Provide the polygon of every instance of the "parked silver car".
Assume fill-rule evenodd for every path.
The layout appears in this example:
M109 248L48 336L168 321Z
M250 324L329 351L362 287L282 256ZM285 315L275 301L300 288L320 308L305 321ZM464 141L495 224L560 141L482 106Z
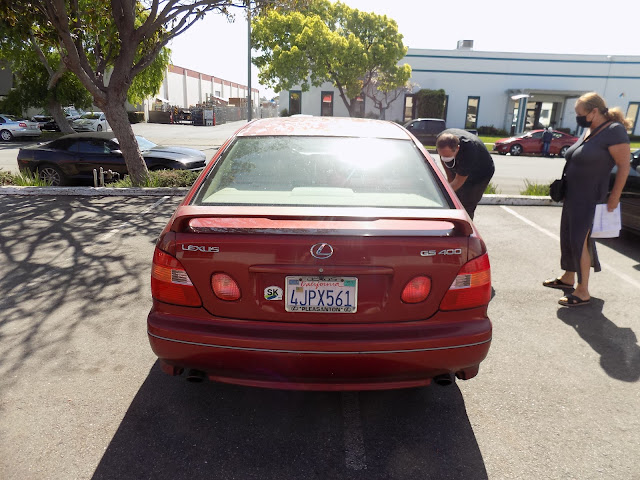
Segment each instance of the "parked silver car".
M10 115L4 114L0 114L0 139L4 141L10 141L15 137L19 137L30 136L35 137L41 135L41 131L38 123L26 120Z

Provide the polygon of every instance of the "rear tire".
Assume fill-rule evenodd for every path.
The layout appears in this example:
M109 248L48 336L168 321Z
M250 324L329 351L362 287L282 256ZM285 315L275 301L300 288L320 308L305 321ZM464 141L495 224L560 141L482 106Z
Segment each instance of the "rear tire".
M104 129L103 128L102 125L97 125L97 131L100 132Z
M523 150L522 146L518 144L515 144L510 148L509 153L513 156L518 156L522 154Z
M569 146L564 146L560 149L559 153L559 157L560 156L564 158L566 153L569 148Z
M45 180L49 182L51 186L63 186L67 184L67 179L63 172L57 167L53 165L48 164L42 166L38 168L38 175L41 180Z
M6 130L2 130L1 132L0 130L0 137L2 140L7 142L12 140L13 139L13 135L10 131Z

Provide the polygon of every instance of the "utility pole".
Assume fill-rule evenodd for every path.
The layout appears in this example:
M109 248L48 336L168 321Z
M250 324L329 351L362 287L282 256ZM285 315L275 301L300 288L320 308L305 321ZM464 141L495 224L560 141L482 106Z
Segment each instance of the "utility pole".
M247 0L247 10L248 32L248 99L247 103L248 109L248 121L252 121L252 107L251 74L251 69L252 63L251 52L252 48L251 43L251 0Z

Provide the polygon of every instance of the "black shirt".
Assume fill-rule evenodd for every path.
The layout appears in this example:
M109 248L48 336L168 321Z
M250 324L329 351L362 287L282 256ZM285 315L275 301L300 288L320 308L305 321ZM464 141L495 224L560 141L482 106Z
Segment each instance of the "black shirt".
M454 164L451 170L458 175L468 177L466 183L477 183L488 180L493 176L495 169L493 160L489 152L482 141L476 135L461 129L452 128L442 131L440 135L447 133L452 134L460 139L460 148L456 156Z

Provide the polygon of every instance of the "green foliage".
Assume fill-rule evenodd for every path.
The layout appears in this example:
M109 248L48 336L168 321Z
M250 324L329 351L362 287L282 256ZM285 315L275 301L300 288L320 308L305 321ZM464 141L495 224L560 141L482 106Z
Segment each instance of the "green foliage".
M501 192L497 190L497 186L491 182L487 185L487 186L484 192L486 194L498 194Z
M132 112L128 111L127 113L129 121L132 124L140 123L144 121L144 112L138 112L140 111Z
M288 117L289 115L288 109L285 108L280 111L280 116L283 117Z
M149 188L158 187L190 187L198 177L200 173L186 170L160 170L156 171L150 171L148 181L143 185L138 185L140 186ZM133 186L130 176L125 176L125 179L109 184L110 187L123 188L129 188Z
M437 90L425 89L421 89L415 94L414 98L416 102L416 116L423 118L437 118L441 119L444 118L444 112L446 97L446 92L442 89Z
M22 170L17 175L10 172L5 172L0 170L0 185L5 186L35 186L42 187L51 185L50 182L40 179L37 172L33 173L28 170Z
M477 132L478 130L478 136L490 136L503 138L504 137L510 137L509 133L505 130L496 128L492 125L488 126L482 126L478 127Z
M128 91L127 100L133 105L140 104L145 98L156 94L159 90L162 84L167 67L170 62L170 50L165 47L158 54L150 65L137 75L134 78Z
M359 11L339 2L331 3L327 0L311 0L308 6L300 11L283 11L273 10L252 20L252 44L261 54L252 61L258 66L261 83L267 85L276 91L289 90L299 85L303 91L308 91L311 86L317 86L330 81L346 98L345 103L350 112L355 111L355 100L372 80L374 76L382 76L384 88L392 89L405 84L410 76L411 69L408 65L398 66L398 62L404 58L407 50L398 31L396 22L384 16Z
M524 180L525 189L520 191L520 195L539 196L549 196L550 186L549 184L539 184L531 181L527 179Z

